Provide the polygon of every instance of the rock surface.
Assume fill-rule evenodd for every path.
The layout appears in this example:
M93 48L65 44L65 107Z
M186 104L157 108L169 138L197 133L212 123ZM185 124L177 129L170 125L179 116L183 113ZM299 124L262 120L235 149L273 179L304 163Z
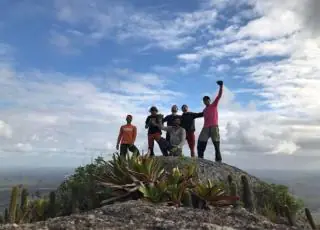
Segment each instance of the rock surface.
M290 227L286 225L287 221L284 219L279 222L285 224L274 224L264 217L255 213L251 213L242 208L235 209L231 207L221 208L213 208L210 210L204 210L189 208L178 208L161 205L157 205L147 202L139 200L112 204L84 213L50 219L46 221L29 224L13 225L0 225L0 230L74 230L130 229L192 229L233 230L237 229L260 230L286 230L298 230L311 229L302 214L301 219L297 219L296 227ZM203 180L210 179L214 180L227 181L228 175L232 175L236 183L240 186L240 176L246 175L255 193L255 186L264 182L235 167L222 163L218 163L203 159L194 159L197 163L199 177ZM180 166L190 163L193 159L189 158L169 157L159 157L163 162L166 169L171 171L173 167Z
M283 225L277 225L270 222L264 217L250 213L243 208L235 209L231 207L221 208L214 208L211 210L201 210L189 208L178 208L161 205L157 205L147 202L139 200L140 201L131 201L104 206L104 207L85 213L51 219L44 222L39 222L31 224L15 225L4 225L0 226L0 230L62 230L92 230L115 229L119 230L134 229L166 229L170 230L179 229L186 229L234 230L272 230L302 230L302 228L294 227L290 227Z

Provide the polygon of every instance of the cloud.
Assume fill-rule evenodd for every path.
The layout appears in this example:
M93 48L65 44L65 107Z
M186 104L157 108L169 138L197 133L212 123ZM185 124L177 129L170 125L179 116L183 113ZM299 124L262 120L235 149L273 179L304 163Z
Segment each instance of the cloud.
M1 119L0 122L0 137L9 138L13 137L12 136L12 130L10 126L11 125L9 125L3 121Z
M148 107L153 104L157 104L160 108L169 103L173 97L177 98L183 95L176 92L165 89L166 83L163 78L151 73L138 73L131 70L116 70L111 73L103 73L91 81L84 81L82 76L67 76L61 73L49 72L37 72L38 81L33 72L20 72L2 69L2 73L10 73L10 77L4 78L6 81L0 81L0 95L3 101L9 104L1 108L0 115L3 119L0 125L0 135L7 138L13 137L9 140L0 139L1 147L5 152L31 152L37 154L60 154L64 152L72 155L79 154L85 157L98 152L113 152L118 129L125 121L125 116L129 113L134 115L134 122L139 128L139 136L138 147L145 148L146 142L146 135L142 128L145 119L148 113ZM13 98L11 92L16 91ZM63 80L68 78L68 81Z
M194 111L202 111L201 94L216 95L211 90L217 78L225 80L226 86L219 107L219 116L223 154L226 161L235 164L263 166L265 162L290 161L293 167L306 167L319 156L319 82L319 40L317 36L316 17L317 2L304 0L266 1L259 0L205 1L191 9L168 6L139 7L133 3L115 2L108 4L100 0L91 2L70 0L66 1L55 0L54 19L49 32L50 43L66 54L77 54L77 60L88 68L78 65L76 75L71 67L66 69L58 64L52 67L53 71L44 70L35 59L30 59L31 66L17 65L14 58L21 58L10 45L0 44L0 94L2 101L1 108L0 145L3 153L26 155L33 153L43 160L47 156L52 158L84 160L98 154L113 152L118 130L128 112L132 114L139 131L137 146L146 150L147 140L143 125L150 105L157 105L163 114L169 113L171 104L188 103ZM101 59L100 54L104 48L113 52L110 58ZM210 143L205 156L213 160L213 147ZM196 121L198 135L203 124L203 118ZM85 61L87 50L84 46L90 46L90 61ZM292 162L297 158L303 165ZM185 145L185 154L189 152ZM94 63L95 58L101 61ZM306 23L309 17L310 25Z
M170 13L170 16L164 13L158 13L155 9L151 13L141 10L129 4L122 4L114 2L111 4L106 4L102 1L98 0L89 4L84 1L65 1L55 0L55 4L56 16L58 20L69 24L71 29L77 28L80 25L87 25L89 30L80 32L85 34L84 39L98 42L102 40L116 38L118 42L129 41L141 42L141 40L149 42L144 49L149 49L153 47L159 47L163 49L179 49L187 46L196 41L196 35L205 31L207 26L214 24L216 22L217 12L213 9L204 10L200 9L193 12L176 12Z
M50 39L50 43L59 49L62 53L69 54L79 54L81 51L78 49L73 47L73 41L67 35L61 34L55 31L51 31L50 34L51 38Z

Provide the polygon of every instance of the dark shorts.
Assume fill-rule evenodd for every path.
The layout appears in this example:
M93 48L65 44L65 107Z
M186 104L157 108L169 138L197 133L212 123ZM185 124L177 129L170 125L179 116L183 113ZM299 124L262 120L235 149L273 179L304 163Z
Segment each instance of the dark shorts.
M219 128L218 126L214 126L210 127L206 127L202 128L201 132L198 139L201 142L207 142L210 137L213 142L218 142L220 141L220 137Z
M137 148L134 144L121 144L120 147L120 155L121 155L125 156L128 152L128 150L133 153L135 153L139 155L140 154L138 149Z

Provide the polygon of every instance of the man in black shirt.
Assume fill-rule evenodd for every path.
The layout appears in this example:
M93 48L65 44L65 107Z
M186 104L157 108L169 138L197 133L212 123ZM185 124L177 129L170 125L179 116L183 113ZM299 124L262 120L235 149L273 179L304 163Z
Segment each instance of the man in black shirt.
M145 122L145 128L148 129L148 147L150 155L150 156L154 156L154 141L157 141L158 145L161 137L162 132L159 126L153 124L160 124L162 123L163 115L159 114L158 113L158 109L154 106L152 106L149 111L152 114L148 116Z
M167 126L174 126L174 122L176 118L179 118L180 120L181 116L179 115L177 115L178 109L177 105L173 105L171 108L171 110L172 114L168 115L163 119L163 123L167 122ZM170 141L170 134L168 131L166 134L166 140L169 141Z
M195 119L198 118L203 117L203 112L197 113L190 112L188 111L188 107L187 105L183 105L181 108L183 113L181 116L181 125L186 131L186 138L189 146L191 157L194 157L195 155Z

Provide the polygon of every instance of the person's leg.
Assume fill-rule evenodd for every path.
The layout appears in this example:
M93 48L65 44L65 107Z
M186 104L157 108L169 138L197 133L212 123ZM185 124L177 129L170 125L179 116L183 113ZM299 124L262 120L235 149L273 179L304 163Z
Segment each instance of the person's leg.
M154 156L154 139L153 134L149 134L148 137L148 147L150 154L150 156Z
M191 157L195 157L195 135L194 131L189 131L191 132L187 132L186 137L190 151L190 153Z
M222 160L220 149L220 138L219 127L217 126L213 126L215 127L211 127L211 136L212 142L214 146L215 150L215 161L219 162L223 161Z
M135 154L139 156L140 154L140 153L137 147L133 144L131 145L130 145L128 149L130 149L128 150Z
M170 142L170 133L168 131L166 134L166 141Z
M163 156L167 156L169 155L168 153L168 149L170 145L170 141L169 143L165 138L161 137L161 135L162 134L158 133L154 135L155 140L158 144Z
M120 147L120 156L125 157L126 157L128 149L128 145L126 144L121 144Z
M207 143L208 140L210 136L209 133L209 129L204 127L204 129L203 127L199 136L197 146L198 158L204 158L204 153L206 149Z

